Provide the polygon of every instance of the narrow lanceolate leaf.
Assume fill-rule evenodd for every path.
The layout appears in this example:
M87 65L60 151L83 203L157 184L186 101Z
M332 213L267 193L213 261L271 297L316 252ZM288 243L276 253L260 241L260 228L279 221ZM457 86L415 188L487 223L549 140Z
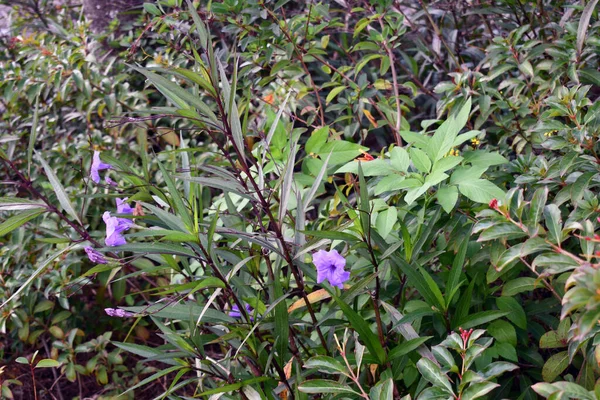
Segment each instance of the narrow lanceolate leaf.
M28 166L27 170L28 172L28 176L31 177L31 168L32 156L37 136L37 132L39 117L38 119L39 111L39 94L36 98L36 104L35 104L33 120L32 125L30 132L29 143L27 151L27 158Z
M583 11L581 17L578 27L577 32L577 51L578 55L581 55L586 36L587 31L589 26L590 19L598 0L591 0L586 6Z
M191 177L190 164L188 152L186 151L187 147L184 142L182 133L180 133L180 149L184 151L181 152L182 174L187 177ZM190 187L191 185L189 180L184 180L184 192L187 199L189 199L190 191Z
M386 357L385 351L376 335L371 330L369 325L365 320L343 301L334 295L332 293L332 296L350 323L350 326L359 334L360 338L365 344L372 356L376 358L380 364L384 364Z
M275 326L274 333L276 338L276 344L277 358L281 366L285 364L288 358L287 356L289 341L289 322L287 308L285 302L283 301L278 303L275 307L274 318L275 316ZM271 283L273 287L274 297L279 298L283 297L283 290L281 282L279 278L280 268L277 268L275 278Z
M7 219L0 224L0 238L23 225L32 219L38 216L43 213L43 211L37 210L29 210L17 214Z
M38 159L42 165L51 184L57 196L57 198L62 208L74 219L81 224L81 222L77 214L70 201L64 188L56 175L53 170L48 164L42 157L41 154L37 153Z
M238 109L235 100L235 92L233 92L228 80L226 72L219 60L217 59L217 64L219 69L223 95L223 99L227 110L227 116L233 139L234 145L241 157L244 157L245 151L242 131L240 122ZM233 66L237 71L237 64Z
M293 141L291 146L290 153L290 157L286 165L282 180L280 196L279 213L279 223L283 225L288 206L288 204L292 194L294 187L294 182L293 173L295 164L296 154L297 141Z
M0 197L0 211L13 211L28 210L46 208L45 203L38 201L34 201L26 199L13 197Z
M348 386L337 382L332 380L318 379L314 379L312 380L306 381L299 386L299 390L304 393L318 394L321 393L342 393L351 394L356 396L360 396L360 394L352 389Z
M161 160L157 160L158 165L161 172L164 180L167 185L168 189L170 195L176 212L180 217L183 221L190 232L194 232L194 225L189 211L185 205L176 186L174 182L171 178L171 174L167 171L160 161Z
M442 372L440 367L427 358L422 358L417 362L417 367L422 376L436 387L441 389L449 394L454 394L448 377Z
M60 251L54 254L44 261L32 274L5 302L0 305L0 311L7 304L20 295L20 293L27 289L34 280L56 259L63 254L71 250L74 245L71 245L66 247Z
M327 356L316 356L309 359L304 365L305 368L315 368L321 371L328 373L348 375L348 371L346 367L339 361L331 357Z
M209 46L209 36L208 31L205 25L198 14L195 8L190 0L186 0L191 15L196 29L196 32L199 38L201 46L205 49Z

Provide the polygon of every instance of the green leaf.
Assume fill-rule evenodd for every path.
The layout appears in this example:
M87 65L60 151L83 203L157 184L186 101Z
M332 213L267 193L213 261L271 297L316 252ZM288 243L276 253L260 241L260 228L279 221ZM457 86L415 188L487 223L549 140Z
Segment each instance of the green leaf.
M392 230L393 227L397 221L398 214L398 210L394 207L388 207L385 211L379 212L376 222L376 227L381 236L385 239L389 234Z
M548 234L551 240L556 244L560 244L562 241L562 224L561 213L557 205L553 204L545 206L543 212L545 220L546 225L548 229Z
M200 396L211 396L215 394L222 393L232 392L237 390L245 386L248 386L256 384L267 381L271 380L273 379L265 376L261 377L253 378L227 385L208 390L201 393L200 392Z
M440 311L445 309L445 302L439 289L429 274L420 267L408 263L404 260L398 257L394 257L393 259L397 264L401 270L406 276L409 284L415 287L421 295L430 306L434 306Z
M305 145L305 150L307 154L315 153L316 154L320 152L320 150L325 144L328 138L329 132L329 126L324 126L320 128L313 131L310 137L307 141Z
M388 161L379 158L374 160L366 162L361 163L363 171L364 176L386 176L394 173L394 170ZM336 174L349 172L354 174L358 174L358 166L359 162L355 160L351 161L335 171ZM395 175L397 180L398 175Z
M576 42L578 55L581 55L587 32L589 25L590 20L598 0L592 0L588 3L587 3L581 15L577 31L577 40Z
M7 304L20 295L20 293L27 289L35 279L42 274L47 267L56 259L64 253L69 252L73 248L74 244L70 245L55 253L45 260L41 264L24 283L22 283L19 287L5 302L0 305L0 310Z
M480 242L499 239L504 239L508 240L528 236L526 232L518 226L508 222L506 223L498 223L483 231L479 237L477 241ZM510 249L518 255L522 254L521 253L521 246L515 246ZM504 263L507 264L508 262Z
M367 150L367 148L354 143L342 140L332 140L324 145L317 154L323 159L330 154L330 166L338 165L349 161L357 157L363 151Z
M195 317L201 314L204 308L204 304L198 304L191 302L180 304L172 304L166 305L161 303L157 303L149 306L123 307L126 311L138 314L145 314L160 318L166 318L172 320L182 320L186 321L190 320L190 317ZM231 323L236 321L235 319L220 311L209 308L204 313L202 320L202 322L213 323Z
M161 13L158 7L155 5L151 3L144 3L143 6L144 10L149 13L155 16L159 16L162 14Z
M542 376L545 382L550 382L554 381L568 366L569 364L569 355L567 351L564 351L553 355L547 360L542 369Z
M400 344L390 351L388 355L388 362L399 357L406 355L415 350L423 344L433 336L427 336L425 337L420 337L408 340Z
M497 362L494 362L485 366L481 372L482 376L486 379L492 379L499 376L505 372L509 372L515 370L519 368L518 366L508 362L501 361Z
M57 198L62 208L74 219L81 225L82 224L66 193L66 192L53 170L42 157L40 153L36 153L38 159L42 165L51 184L57 196Z
M519 64L519 70L525 75L530 77L534 77L534 71L533 67L529 61L527 60L525 60Z
M393 168L400 172L407 172L410 164L410 158L407 151L401 147L394 147L390 152L390 158L391 164Z
M488 325L486 330L491 336L495 338L497 342L503 343L507 343L516 348L517 342L517 336L516 331L512 324L503 320L496 320Z
M42 359L36 364L35 368L46 368L57 367L61 365L61 363L56 360L52 359Z
M454 208L458 199L458 190L456 186L450 185L444 185L439 188L436 195L437 201L441 205L445 212L449 214Z
M471 383L469 387L463 392L460 398L462 400L471 400L485 396L487 394L496 388L500 386L499 384L491 382L477 382L475 383Z
M347 305L347 304L332 293L332 297L336 302L350 323L350 326L358 333L360 338L365 344L371 355L375 357L379 364L385 363L386 358L386 354L377 336L372 332L368 323L358 314Z
M455 140L459 132L466 125L471 108L471 98L469 98L461 108L456 117L453 116L447 119L436 131L428 145L427 149L427 153L433 162L436 162L444 157L454 145Z
M289 332L290 328L289 321L289 317L285 301L281 301L275 306L274 315L275 322L274 333L276 338L276 348L278 360L280 365L284 365L288 360L287 356L289 343ZM280 273L280 268L277 268L275 272L275 278L270 283L273 288L274 298L280 298L284 295L281 280L278 278Z
M503 285L502 292L502 296L514 296L519 293L532 291L537 288L543 286L535 278L527 277L520 277L507 282Z
M37 131L39 119L39 96L40 95L36 96L36 101L34 111L33 120L30 132L29 143L27 150L27 166L28 176L31 177L31 170L32 156L37 137Z
M515 298L511 297L498 297L496 300L496 304L499 310L506 312L506 318L518 327L522 329L527 329L527 317L523 308Z
M422 173L429 173L431 169L432 164L430 159L427 154L423 151L417 148L411 148L410 153L411 159L415 167Z
M182 88L175 83L155 73L135 66L129 65L129 67L146 76L151 83L166 97L174 104L183 109L195 108L210 120L214 124L218 124L218 120L215 114L207 104L201 101L199 96L195 96L190 92Z
M508 315L509 313L504 311L490 310L471 314L462 320L458 325L464 329L472 328L489 322Z
M448 394L454 397L454 393L451 384L447 375L443 373L439 366L435 364L430 360L426 358L421 358L417 363L417 367L423 378L430 382L436 387L441 389Z
M40 215L45 211L42 210L28 210L16 214L8 218L0 224L0 237L4 236Z
M326 98L326 105L330 103L337 95L347 88L346 86L339 86L337 87L336 87L330 91Z
M556 330L547 332L540 338L539 347L544 349L561 348L567 347L568 343L567 337L561 336Z
M16 211L37 209L46 208L46 206L43 202L14 197L0 197L0 211Z
M304 368L313 368L317 369L322 372L327 373L331 373L335 374L337 373L342 374L348 376L348 372L346 367L342 363L331 357L325 356L316 356L309 359L308 361L304 363Z
M301 392L306 393L316 394L327 393L342 393L351 394L355 396L360 396L360 394L355 391L348 386L337 382L332 380L320 379L314 379L303 382L298 388Z
M379 382L374 386L371 389L369 393L369 400L389 400L394 398L393 393L394 386L393 385L393 381L390 377L389 379L383 380Z
M480 203L488 203L493 199L499 199L504 198L505 194L504 191L490 181L483 179L478 179L474 180L470 180L458 182L460 192L471 200Z
M188 231L191 233L195 232L194 225L192 218L180 195L180 193L170 175L160 161L157 158L157 163L162 174L164 180L166 184L177 215L183 220Z
M531 204L530 202L529 218L528 225L535 227L539 222L545 206L547 201L548 193L548 187L544 185L544 187L537 189L532 197Z

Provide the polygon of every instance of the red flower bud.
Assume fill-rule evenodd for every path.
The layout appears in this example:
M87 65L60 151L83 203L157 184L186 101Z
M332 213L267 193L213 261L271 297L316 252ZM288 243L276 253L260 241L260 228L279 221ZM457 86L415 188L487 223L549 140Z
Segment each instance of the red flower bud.
M492 209L497 210L498 208L498 200L494 198L490 201L489 206Z

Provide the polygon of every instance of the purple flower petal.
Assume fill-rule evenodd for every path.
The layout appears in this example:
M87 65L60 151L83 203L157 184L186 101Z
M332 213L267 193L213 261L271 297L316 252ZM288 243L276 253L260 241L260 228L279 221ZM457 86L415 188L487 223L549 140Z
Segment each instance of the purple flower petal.
M242 313L241 313L239 308L237 305L233 305L231 311L229 312L229 316L235 318L240 318L242 317ZM253 311L249 304L245 304L244 306L248 314L251 314ZM253 319L251 316L250 318L251 322Z
M343 283L347 281L351 273L344 270L346 263L346 259L335 250L328 251L320 250L313 254L313 262L317 269L317 283L321 283L326 280L333 286L336 286L342 289L343 287Z
M100 160L100 152L98 151L94 151L93 160L90 173L92 181L96 182L94 183L99 183L100 181L99 171L109 169L113 167L110 164L104 163Z
M120 309L106 308L105 310L106 314L112 317L120 317L118 318L132 317L136 314Z
M87 255L91 262L99 264L107 264L107 261L103 255L103 254L97 251L93 248L91 246L87 246L83 248L87 254Z
M132 214L134 210L127 202L128 198L124 198L124 199L117 198L116 201L117 209L117 213L122 214Z
M117 209L117 213L120 214L133 214L134 209L126 203L127 198L123 199L118 198L116 199ZM133 221L129 219L125 218L118 218L120 224L127 227L127 229L131 228L133 225Z
M105 244L108 246L118 246L126 244L126 239L120 234L124 231L129 230L131 221L125 219L128 222L123 222L124 219L111 216L110 212L106 211L103 215L103 219L106 225L106 235Z
M111 179L111 178L107 176L106 175L105 180L109 185L114 187L118 186L116 182Z

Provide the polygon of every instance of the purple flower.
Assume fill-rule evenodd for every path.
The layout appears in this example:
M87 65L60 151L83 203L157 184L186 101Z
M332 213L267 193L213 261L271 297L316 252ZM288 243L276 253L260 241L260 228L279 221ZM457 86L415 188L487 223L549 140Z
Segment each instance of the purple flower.
M107 176L106 175L105 180L110 186L116 187L117 185L118 184L109 177Z
M87 246L83 248L87 254L87 255L91 262L99 264L107 264L107 261L103 255L103 254L97 251L93 248L91 246Z
M313 262L317 268L317 283L321 283L327 279L331 285L343 289L343 283L347 281L350 276L350 272L345 271L344 268L346 264L346 260L335 250L328 251L320 250L313 254Z
M94 151L93 160L90 174L92 179L95 183L99 183L100 181L99 171L113 168L110 164L104 163L100 160L100 152L98 151Z
M117 208L117 213L120 214L133 214L134 209L130 206L126 202L128 198L124 198L124 199L117 198L116 200ZM132 220L125 218L117 218L119 219L119 223L125 226L127 226L127 229L132 228L133 224Z
M121 317L119 318L131 317L135 316L135 314L121 309L105 308L105 310L106 314L112 317Z
M124 219L128 223L123 223L121 218L112 217L109 211L106 211L103 215L103 219L106 224L106 235L105 244L108 246L118 246L126 244L126 240L121 233L129 229L131 221Z
M241 313L239 308L238 305L233 305L231 311L229 312L229 316L235 318L240 318L242 317L242 313ZM248 314L251 314L253 310L252 309L249 304L245 304L245 306L244 306ZM253 318L251 317L250 319L252 320Z

